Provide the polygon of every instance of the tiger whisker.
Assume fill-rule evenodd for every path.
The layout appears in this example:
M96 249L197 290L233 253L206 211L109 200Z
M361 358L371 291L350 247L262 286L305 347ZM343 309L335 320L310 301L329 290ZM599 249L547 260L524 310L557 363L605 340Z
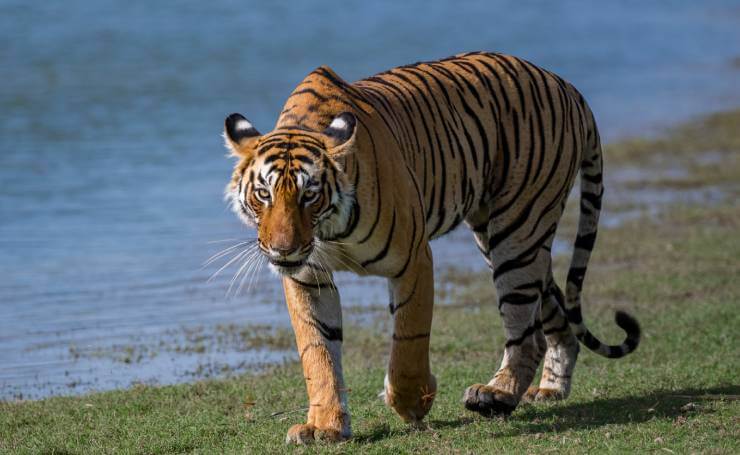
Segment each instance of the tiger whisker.
M265 256L261 256L258 260L258 264L250 279L247 289L247 293L251 292L252 286L254 284L257 282L259 276L259 272L260 272L266 260Z
M224 242L235 241L237 240L247 242L256 240L256 237L251 237L246 239L232 238L226 239L212 240L205 243L209 244L224 243Z
M323 243L322 246L325 249L324 254L332 254L338 260L346 267L351 271L355 272L359 269L366 273L367 271L364 266L363 266L348 254L342 250L339 246L328 243ZM345 262L349 260L349 264ZM347 259L345 261L341 259ZM331 251L327 250L331 249Z
M239 267L236 272L232 277L230 281L229 285L225 293L226 298L229 299L236 296L236 292L232 292L239 278L250 265L253 262L247 258Z
M317 255L317 260L323 259L323 262L329 262L327 256L331 253L327 251L321 246L317 245L316 251ZM352 271L352 267L342 260L341 256L335 256L334 258L342 265Z
M235 262L242 258L248 253L253 250L253 247L248 247L238 253L232 258L228 261L213 274L208 278L207 282L210 282L222 271Z
M320 246L316 250L316 258L318 265L327 275L330 279L331 285L333 292L338 293L330 268L327 264L329 263L326 250L325 252ZM351 268L345 264L343 265L347 266L351 271ZM339 259L341 262L341 258L336 258Z
M341 255L364 270L364 267L353 258L346 252L341 248L340 244L334 244L334 242L329 243L324 246L332 250L331 252L335 254L339 254Z
M235 272L229 281L229 285L225 294L228 298L230 296L231 290L239 276L248 265L250 262L251 257L254 253L249 253L243 256L241 264L239 264Z
M252 241L243 241L222 250L216 253L210 257L203 263L202 267L204 268L220 258L226 255L230 252L239 247L249 243Z
M252 278L260 266L264 256L260 254L259 256L250 259L251 264L243 275L238 288L235 294L236 297L240 294L247 279L251 282ZM247 291L249 293L249 286Z
M239 286L234 293L234 297L239 296L244 288L244 284L247 280L258 262L259 262L260 258L256 257L249 261L249 266L243 274L241 280L239 280Z
M353 243L347 242L341 242L333 240L324 240L321 242L325 243L339 245L353 245Z
M232 296L233 298L237 294L230 294L233 288L240 275L252 264L255 259L257 254L259 254L258 250L253 249L244 259L244 261L232 278L226 293L227 297Z
M317 262L317 266L321 268L324 273L326 274L329 279L330 287L334 293L338 293L338 291L335 284L331 273L325 264L325 260L321 257L323 252L319 249L316 250L317 254L316 258ZM314 270L314 276L317 276Z

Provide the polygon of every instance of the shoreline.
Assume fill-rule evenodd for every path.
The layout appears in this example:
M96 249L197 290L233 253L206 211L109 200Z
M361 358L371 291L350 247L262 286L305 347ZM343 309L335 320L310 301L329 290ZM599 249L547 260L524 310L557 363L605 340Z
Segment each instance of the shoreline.
M701 116L693 121L675 126L664 131L662 136L647 138L633 137L605 145L605 162L606 189L601 235L632 220L653 216L673 204L716 204L727 197L728 176L714 169L722 157L715 149L740 140L732 138L732 125L740 124L740 109ZM214 326L183 326L176 330L145 335L126 342L84 349L71 344L67 355L84 366L102 362L110 369L127 368L147 372L123 389L142 384L164 386L218 377L223 378L269 370L272 364L295 360L292 344L292 333L289 327L259 324L221 324ZM75 378L74 372L65 387L37 385L30 393L4 385L4 401L9 402L27 399L44 399L57 396L77 396L121 389L121 386L96 388L95 383ZM449 266L437 270L437 307L452 293L454 287L470 284L471 278L482 281L488 272L485 268L465 270ZM556 240L557 261L567 261L574 230L576 201L571 198ZM385 304L377 302L361 306L344 306L345 318L349 325L368 322L385 312ZM161 383L157 381L157 369L152 367L152 362L186 366L171 380ZM693 138L702 138L702 147L709 150L694 158L690 152ZM452 241L472 243L466 232L457 232ZM641 184L646 180L652 181L650 185ZM470 276L461 282L462 275Z

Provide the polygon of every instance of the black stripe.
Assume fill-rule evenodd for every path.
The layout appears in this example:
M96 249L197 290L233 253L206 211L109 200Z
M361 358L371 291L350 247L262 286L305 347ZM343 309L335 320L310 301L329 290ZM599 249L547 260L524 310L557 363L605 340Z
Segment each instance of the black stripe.
M569 326L569 323L567 319L563 321L563 322L560 326L552 327L548 329L544 330L544 334L547 335L554 333L565 331Z
M408 122L401 122L401 126L404 130L410 150L418 150L419 146L418 141L419 135L416 129L415 123L413 121L414 116L412 112L412 107L405 93L399 89L399 84L395 84L377 76L365 79L369 81L375 82L387 88L388 92L394 96L399 102L407 117ZM408 134L407 126L411 126L412 133ZM413 145L410 143L411 139L417 143ZM410 99L415 102L413 95Z
M546 189L551 189L550 185L544 184L531 199L531 201L507 227L493 235L489 240L489 249L492 249L517 230L528 221L532 210L535 204L540 201L540 196L544 193ZM557 153L556 158L546 179L545 183L551 182L559 166L559 164L563 153ZM562 141L564 133L561 129L560 143L558 150L562 150ZM558 198L563 192L559 191L555 194ZM568 185L567 179L563 185ZM536 222L532 228L537 228ZM493 218L489 216L489 220Z
M463 101L462 103L465 113L474 121L479 138L483 147L483 153L485 157L489 152L489 140L486 133L486 129L483 125L479 117L468 104L467 102ZM474 169L478 170L479 166L477 153L478 148L473 143L471 138L468 133L468 129L466 128L462 131L464 131L470 150ZM464 100L461 95L461 100Z
M590 174L582 173L581 178L584 180L596 185L598 185L602 184L603 180L603 176L601 172L599 172L599 173L591 175Z
M299 90L292 93L290 97L297 96L303 94L310 94L317 98L320 102L326 102L330 99L325 96L321 94L320 94L315 90L311 88L305 88L300 90Z
M385 89L385 92L367 88L372 91L377 92L378 96L395 98L398 102L396 105L400 105L406 116L407 121L403 121L400 111L394 109L391 104L387 104L386 108L389 114L393 116L397 131L401 137L400 145L402 149L409 150L413 149L412 140L416 140L418 137L414 123L410 120L413 118L409 104L397 86L381 78L374 76L365 80L381 85L380 89ZM408 132L408 126L411 126L413 133Z
M380 118L385 124L389 132L400 148L404 142L398 135L400 126L402 122L398 116L396 111L389 102L384 91L378 89L380 87L363 86L363 90L375 100L379 103L376 110L376 116ZM385 110L385 115L381 112ZM390 120L386 117L390 117Z
M517 95L519 99L519 106L524 108L526 102L524 96L523 90L520 83L521 78L520 78L516 69L512 63L508 61L508 59L501 55L497 54L493 56L501 65L504 69L511 77L511 82L514 86L516 90Z
M551 312L543 319L542 323L545 325L551 321L555 316L559 314L558 308L556 307L551 307L553 308Z
M499 309L502 305L507 304L515 306L532 304L538 301L539 297L539 294L534 294L530 295L519 293L510 293L503 296L499 299Z
M504 102L504 108L506 112L511 112L511 102L508 96L508 94L502 81L498 71L486 61L481 59L482 60L476 60L488 69L489 73L495 78L500 89L498 92L503 98Z
M585 333L578 337L581 342L590 349L595 351L599 349L603 344L597 339L587 330Z
M394 341L409 341L427 338L431 335L430 334L429 332L419 334L415 335L409 335L401 336L394 333L392 337Z
M318 320L315 320L315 327L319 330L323 337L330 341L343 341L343 332L341 327L338 328L329 326L326 324Z
M532 168L533 159L526 159L526 166L524 176L520 179L520 183L518 187L509 198L508 202L498 207L490 214L489 219L498 217L511 208L514 204L522 199L522 196L526 191L531 190L530 175ZM530 131L533 131L532 123L532 119L530 116L530 124L529 122ZM518 136L515 140L515 150L517 150L516 142L518 142ZM534 142L532 138L531 145L534 149ZM514 155L518 157L518 151L516 151Z
M416 96L412 96L411 98L415 105L417 110L420 114L420 120L424 129L427 146L431 149L433 148L432 133L429 125L427 121L427 115L432 117L434 116L432 108L423 90L410 79L404 72L398 71L393 71L390 73L397 77L413 88L418 92ZM428 160L424 160L425 169L423 175L422 194L426 195L427 187L427 171L426 171ZM417 152L426 155L430 153L434 154L433 150L429 151L425 150L425 147L420 147ZM423 101L426 107L427 113L423 112L418 100L420 99ZM410 73L417 78L420 77L413 73Z
M586 271L586 267L570 267L567 277L567 281L574 284L579 291L582 287L582 286Z
M454 154L454 150L452 146L452 138L447 129L447 121L445 118L445 113L439 103L438 98L428 96L420 91L421 97L427 105L430 111L432 124L437 124L436 118L439 119L438 123L442 124L445 130L450 153ZM430 153L431 161L429 169L426 166L426 159L425 162L425 168L424 181L434 181L434 176L439 173L438 169L441 168L444 174L445 170L443 163L437 168L437 154L443 160L444 153L439 134L434 134L435 143L430 142ZM412 75L423 84L429 94L435 92L430 85L428 79L434 80L442 91L444 88L439 80L425 71L415 67L406 69L407 74ZM426 222L430 222L435 211L436 194L437 188L444 189L441 185L431 184L431 193L427 200L431 202L427 205L427 209L425 217ZM432 104L436 108L434 113L431 109ZM456 133L452 133L458 142ZM446 107L450 107L449 100ZM447 178L443 174L442 179Z
M588 201L595 209L600 210L601 208L601 195L596 194L587 192L583 192L581 195L581 201Z
M513 346L517 345L521 345L525 339L533 334L542 327L541 321L536 321L534 325L528 327L522 334L519 338L507 340L505 345L507 348Z
M571 378L571 375L561 375L554 372L551 368L547 367L543 367L543 371L547 372L550 376L552 376L556 378L566 379Z
M407 258L404 264L400 270L392 277L397 278L402 276L406 271L410 262L413 252L415 244L417 227L417 217L412 215L412 219L413 225L412 229L411 238L409 242L409 248L407 254Z
M373 154L373 161L375 164L375 180L376 202L377 206L374 221L368 233L361 239L357 243L361 244L366 242L373 234L380 220L380 214L382 206L381 196L380 173L377 154L374 141L371 134L367 135L370 140Z
M296 160L305 164L314 164L314 160L306 156L300 154L292 153L292 158Z
M578 325L583 322L581 309L580 305L570 309L566 309L565 311L567 319L572 323Z
M564 306L565 304L564 299L565 299L563 294L561 290L558 286L553 283L553 284L550 288L550 293L555 299L559 307L564 310Z
M390 247L391 242L393 238L396 221L396 214L395 209L392 217L392 221L388 236L384 248L374 257L361 263L362 268L372 264L384 259L388 252Z
M527 266L536 260L542 245L548 238L554 234L557 224L553 224L543 235L536 239L532 246L525 250L515 258L496 265L494 268L494 281L506 272Z
M345 230L337 235L334 239L344 239L350 236L354 231L359 223L360 215L360 207L355 197L352 197L352 205L350 209L349 220ZM359 162L355 159L353 168L355 171L355 176L353 184L353 188L357 188L360 177ZM343 198L345 196L341 193L340 194Z
M596 238L597 233L594 232L589 234L577 236L576 240L573 247L590 251L593 250Z
M317 283L305 282L298 279L292 276L288 276L289 280L290 279L300 286L319 290L317 289L333 288L333 283Z
M391 315L392 315L411 301L412 298L415 294L418 281L418 274L415 279L414 284L412 290L406 298L401 303L395 304L392 300L389 304L389 310Z
M541 291L543 287L543 281L541 280L535 280L530 282L521 284L516 286L513 290L521 290L536 289Z

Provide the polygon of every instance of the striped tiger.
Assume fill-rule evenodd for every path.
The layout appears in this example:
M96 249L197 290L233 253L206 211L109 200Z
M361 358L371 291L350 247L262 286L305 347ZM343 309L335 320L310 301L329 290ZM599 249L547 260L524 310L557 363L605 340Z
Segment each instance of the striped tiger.
M340 441L352 436L341 362L342 312L331 272L341 270L387 278L390 296L389 310L394 319L390 358L384 383L384 400L405 421L417 425L431 409L437 386L428 364L434 293L433 260L429 242L464 222L472 231L479 249L491 269L506 337L505 352L500 367L488 384L472 384L463 394L465 408L486 416L511 413L522 399L563 399L569 394L580 343L604 357L619 358L636 349L641 333L635 318L617 311L615 323L627 333L622 345L607 346L591 334L582 320L580 296L588 261L595 241L603 191L601 144L593 115L579 91L560 77L522 59L497 53L474 52L401 67L349 84L324 65L311 72L290 94L273 131L262 136L244 116L234 113L225 120L225 143L237 161L226 195L237 215L257 229L258 247L281 278L303 368L310 404L306 423L289 428L287 443L304 443L317 439ZM580 172L580 219L564 294L553 279L551 246L573 182ZM543 357L545 362L539 387L529 387Z

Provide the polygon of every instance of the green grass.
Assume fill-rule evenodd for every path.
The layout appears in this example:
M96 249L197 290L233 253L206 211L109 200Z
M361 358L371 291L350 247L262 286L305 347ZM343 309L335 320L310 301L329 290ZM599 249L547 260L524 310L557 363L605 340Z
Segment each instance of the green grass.
M740 150L740 110L716 113L667 130L663 136L654 139L634 138L606 145L604 149L606 173L615 166L651 167L657 170L664 167L685 169L689 172L685 176L671 178L657 177L643 183L654 188L671 188L680 189L705 187L711 185L722 185L727 192L735 196L740 195L740 181L738 181L738 157Z
M432 340L432 366L440 387L425 430L411 430L376 397L382 386L391 322L380 303L372 326L345 328L345 366L355 438L339 445L320 444L291 450L298 452L354 453L503 452L527 453L544 451L573 452L634 451L740 453L740 209L733 198L712 207L674 207L653 220L640 219L616 229L602 231L585 284L584 315L594 334L615 343L623 336L611 320L616 308L630 310L642 323L644 334L640 349L622 360L608 360L584 350L580 356L571 397L560 403L521 405L509 419L486 419L463 410L461 394L469 384L489 380L502 355L503 335L488 274L473 276L450 272L443 277L448 283L436 309ZM0 453L183 453L271 453L289 450L283 441L289 425L304 422L307 399L299 364L289 363L259 375L165 387L138 386L132 389L78 397L0 404ZM664 138L624 153L613 147L612 161L638 161L668 152L659 144L673 139ZM720 180L710 182L730 188L740 177L736 158L724 166ZM740 152L740 143L729 138L718 148L697 144L694 151ZM740 132L740 115L730 114L724 126ZM558 260L557 275L562 283L565 261ZM680 156L690 156L690 149L682 149Z

